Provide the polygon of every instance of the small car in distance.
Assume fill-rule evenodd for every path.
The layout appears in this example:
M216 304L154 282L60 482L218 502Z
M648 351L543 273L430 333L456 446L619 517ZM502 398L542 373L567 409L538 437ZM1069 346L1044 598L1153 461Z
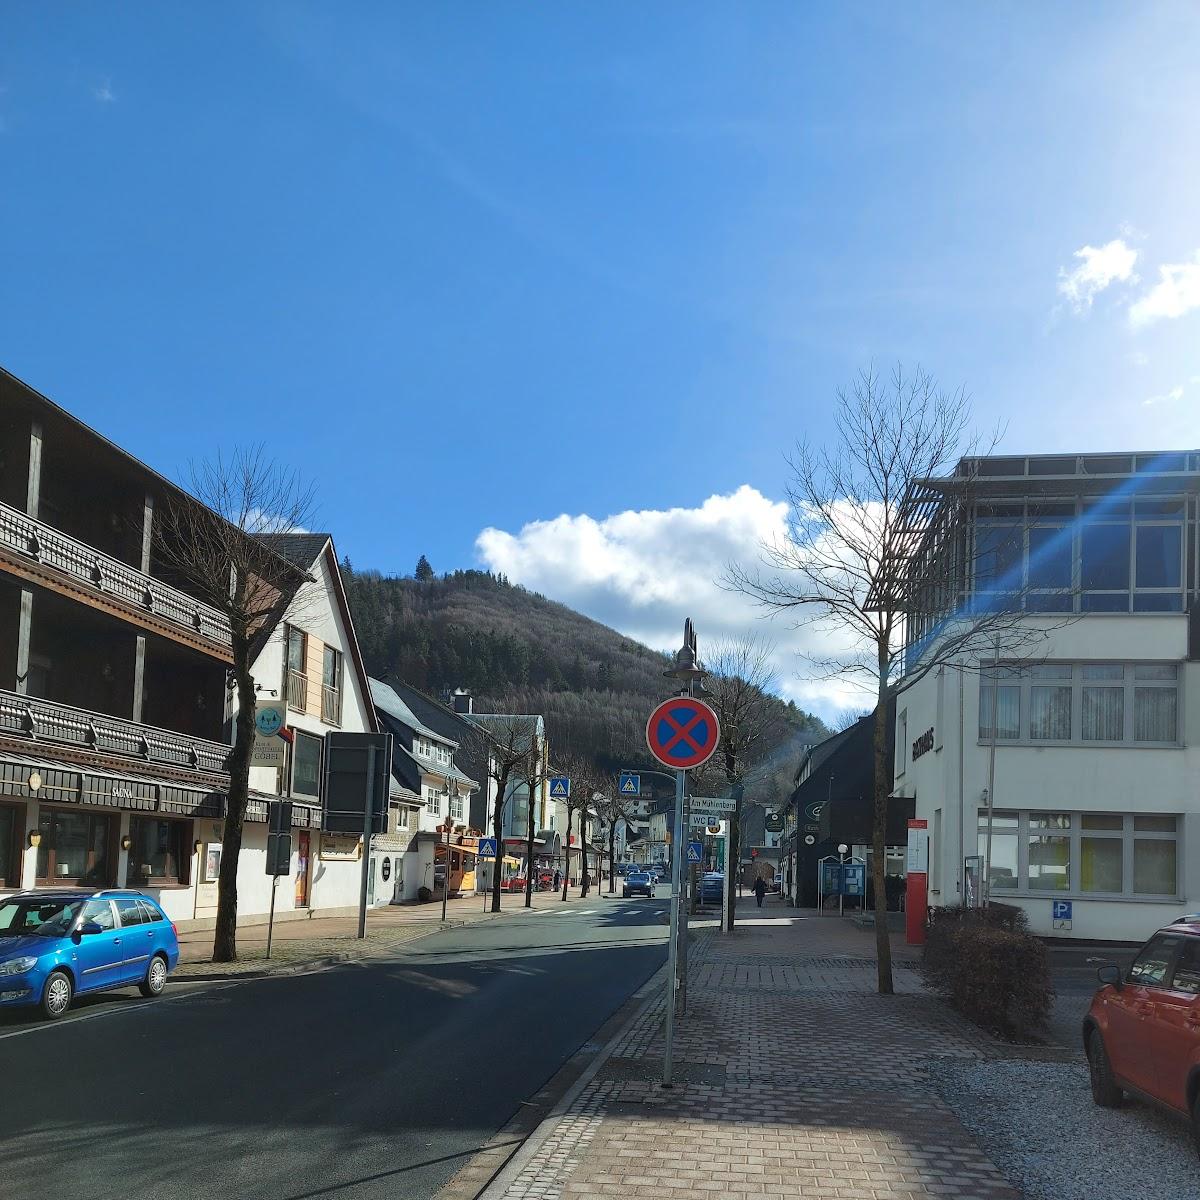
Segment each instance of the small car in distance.
M179 958L177 929L154 900L138 892L118 889L48 889L18 893L0 900L0 1007L37 1006L49 1020L64 1016L76 995L136 985L147 998L160 995Z
M1190 1117L1197 1148L1200 1152L1200 918L1192 917L1159 930L1140 950L1126 974L1114 965L1101 967L1097 973L1102 986L1096 992L1083 1023L1083 1042L1089 1065L1091 1088L1095 1103L1103 1107L1119 1107L1127 1091Z
M650 874L643 872L631 872L625 877L622 892L624 898L628 898L634 894L643 895L651 898L655 897L656 881Z

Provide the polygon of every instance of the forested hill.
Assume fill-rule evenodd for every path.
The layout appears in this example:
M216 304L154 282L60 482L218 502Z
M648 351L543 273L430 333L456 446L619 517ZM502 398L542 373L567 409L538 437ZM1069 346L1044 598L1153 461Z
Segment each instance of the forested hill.
M544 713L553 750L577 752L595 760L603 768L651 765L644 741L645 720L652 706L668 692L663 674L668 658L573 610L487 572L467 570L436 578L422 559L418 577L384 577L373 571L356 571L342 564L358 638L368 671L375 677L404 681L437 698L460 686L475 694L476 710ZM796 767L800 745L829 735L824 725L792 704L779 700L780 737L773 754L780 779Z

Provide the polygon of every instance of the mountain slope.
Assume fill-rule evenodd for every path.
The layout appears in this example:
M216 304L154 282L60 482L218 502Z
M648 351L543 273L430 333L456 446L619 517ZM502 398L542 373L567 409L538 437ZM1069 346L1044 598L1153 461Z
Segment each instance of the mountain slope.
M378 678L402 680L437 698L459 686L475 694L477 710L537 712L545 715L553 751L585 754L606 771L623 766L653 766L644 742L645 721L653 705L670 691L663 674L669 658L571 609L486 572L470 570L426 580L355 571L342 564L356 629L368 670ZM777 700L779 732L766 751L775 777L767 790L777 793L798 761L800 744L819 741L829 734L820 721L787 702Z

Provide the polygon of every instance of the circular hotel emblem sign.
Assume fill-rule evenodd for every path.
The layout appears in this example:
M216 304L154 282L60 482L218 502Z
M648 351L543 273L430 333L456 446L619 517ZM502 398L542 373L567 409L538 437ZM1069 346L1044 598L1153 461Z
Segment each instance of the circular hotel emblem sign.
M279 707L271 706L258 707L255 717L256 731L263 736L273 736L278 733L283 723L283 716Z
M34 771L30 773L27 781L27 785L30 791L36 793L40 788L42 784L42 778L39 772Z

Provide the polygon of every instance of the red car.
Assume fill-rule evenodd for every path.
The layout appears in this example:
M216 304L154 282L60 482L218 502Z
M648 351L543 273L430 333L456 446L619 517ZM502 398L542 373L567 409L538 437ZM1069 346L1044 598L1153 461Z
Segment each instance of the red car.
M1123 980L1117 966L1104 966L1097 972L1102 985L1096 993L1083 1023L1084 1046L1089 1061L1092 1092L1098 1106L1118 1107L1126 1092L1134 1093L1191 1117L1197 1148L1200 1152L1200 916L1194 914L1160 930L1141 949Z

